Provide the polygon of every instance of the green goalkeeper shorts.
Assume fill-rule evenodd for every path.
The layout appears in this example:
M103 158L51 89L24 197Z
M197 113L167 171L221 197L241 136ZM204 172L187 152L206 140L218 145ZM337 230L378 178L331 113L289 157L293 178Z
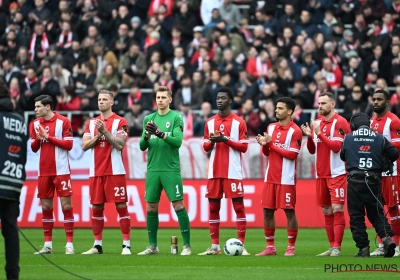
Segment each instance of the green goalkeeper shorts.
M182 180L180 172L148 172L146 178L146 185L145 202L159 202L162 190L164 189L168 198L170 202L181 200L183 199L183 189Z

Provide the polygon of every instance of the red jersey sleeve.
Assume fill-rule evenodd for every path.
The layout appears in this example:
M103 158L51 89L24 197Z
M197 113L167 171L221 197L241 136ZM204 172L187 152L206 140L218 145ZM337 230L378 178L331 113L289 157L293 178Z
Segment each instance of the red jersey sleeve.
M239 140L238 142L230 140L228 140L226 144L232 148L240 152L244 153L247 151L248 147L249 140L248 135L246 123L242 120L241 121L239 125Z
M73 134L71 124L69 120L64 118L63 122L63 126L62 139L59 139L53 136L48 136L48 141L58 147L67 150L71 150L73 146Z
M34 128L34 121L32 121L29 128L31 140L31 147L32 151L36 153L40 148L40 143L41 141L37 139L36 134L36 132Z
M209 138L208 121L206 121L204 128L203 145L203 149L207 152L208 152L212 150L214 145L212 145L211 140L210 142Z
M89 119L86 123L84 134L83 136L91 136L90 129L90 125L91 119Z
M335 153L339 152L343 144L343 140L345 135L350 132L349 125L345 119L338 119L338 122L335 127L333 138L332 140L325 136L321 133L318 136L321 141L332 151Z
M392 117L392 121L390 125L391 143L391 144L399 150L400 150L400 121L397 117L394 117L393 119Z

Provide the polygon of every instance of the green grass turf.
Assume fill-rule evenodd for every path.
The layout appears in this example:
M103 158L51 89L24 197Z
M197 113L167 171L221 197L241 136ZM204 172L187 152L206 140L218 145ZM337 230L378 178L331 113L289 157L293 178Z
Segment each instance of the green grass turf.
M54 254L45 256L65 269L90 279L243 279L386 279L400 279L400 274L376 272L338 273L324 272L324 265L353 264L360 264L363 268L367 265L380 264L389 264L395 266L400 270L400 258L387 259L381 258L357 259L352 256L357 250L351 237L350 231L346 229L342 250L342 256L337 258L331 257L316 257L315 255L322 252L328 248L324 229L300 229L297 241L295 257L283 257L286 248L287 238L286 230L278 229L276 235L276 244L278 255L270 257L255 257L254 254L260 252L265 246L265 242L262 229L247 229L246 248L253 256L229 257L224 255L216 256L197 256L196 254L205 250L210 244L208 229L192 229L192 247L194 255L190 256L170 255L170 239L172 235L178 235L180 251L182 244L182 239L177 229L159 229L159 242L160 254L149 256L136 256L138 252L145 249L147 242L147 234L145 230L132 229L131 238L132 256L121 256L121 235L119 229L105 229L103 236L103 255L80 255L94 244L91 230L85 229L76 229L74 246L76 251L75 255L64 255L65 238L63 229L56 229L53 234L54 238L53 245ZM42 256L33 254L33 250L21 235L21 270L20 279L78 279L60 270L45 260ZM43 246L42 229L23 229L24 233L36 247ZM236 229L221 229L221 242L236 236ZM0 263L4 263L4 243L0 241ZM369 230L372 250L375 248L373 231ZM0 271L0 279L4 279L4 271Z

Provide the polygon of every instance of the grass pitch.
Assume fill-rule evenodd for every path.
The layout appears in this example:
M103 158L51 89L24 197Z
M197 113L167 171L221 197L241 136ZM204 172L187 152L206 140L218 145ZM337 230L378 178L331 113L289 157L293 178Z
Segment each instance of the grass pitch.
M255 257L254 254L264 250L265 242L262 229L248 229L246 239L246 248L253 256L228 257L224 255L216 256L196 256L200 252L205 251L210 245L208 229L192 229L192 256L170 255L170 239L172 235L178 236L180 251L182 246L182 240L178 229L159 229L159 241L160 255L137 256L138 252L145 249L147 242L147 231L133 228L131 234L132 256L120 256L122 240L119 229L105 229L103 236L103 255L80 255L94 244L91 230L85 229L76 229L74 243L76 255L64 255L65 238L63 229L55 229L53 235L53 254L45 256L63 268L88 279L230 279L378 279L400 279L400 273L367 272L345 273L332 273L332 269L324 270L327 265L336 266L341 264L341 270L350 269L350 265L359 265L358 269L371 267L385 269L382 265L394 271L400 271L400 258L385 259L381 258L357 259L352 256L357 250L351 237L350 230L346 229L342 250L342 257L316 257L315 255L324 251L329 247L324 229L300 229L297 241L295 257L283 257L287 243L287 234L285 229L278 229L276 233L276 240L277 256L263 257ZM21 235L21 258L20 262L21 270L20 279L80 279L58 269L39 255L33 255L34 251ZM23 232L35 246L39 247L43 245L42 229L22 229ZM232 237L236 237L236 229L221 229L221 243ZM371 252L375 247L374 231L368 230L371 242ZM0 263L4 263L4 243L0 241ZM0 279L4 279L4 271L0 271Z

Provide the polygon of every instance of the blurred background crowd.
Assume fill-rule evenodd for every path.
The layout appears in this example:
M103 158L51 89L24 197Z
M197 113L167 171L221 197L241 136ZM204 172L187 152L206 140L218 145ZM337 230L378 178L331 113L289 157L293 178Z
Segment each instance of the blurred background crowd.
M324 91L334 92L337 97L337 108L347 120L353 114L361 111L372 114L370 93L377 87L388 90L392 96L390 102L392 111L400 116L400 0L241 0L59 0L0 0L0 76L9 86L16 109L20 114L34 109L34 98L42 94L51 95L56 102L56 110L81 112L72 116L74 135L82 135L88 112L97 110L97 92L103 88L113 91L115 98L113 111L125 117L130 124L130 136L140 136L144 116L155 109L154 90L160 85L170 87L173 93L172 108L181 112L185 120L185 137L202 136L205 121L216 108L216 92L219 87L227 86L233 89L235 95L232 107L247 122L249 135L264 132L268 124L274 121L275 100L283 95L293 97L297 103L293 118L298 125L310 120L310 109L318 109L318 95Z

